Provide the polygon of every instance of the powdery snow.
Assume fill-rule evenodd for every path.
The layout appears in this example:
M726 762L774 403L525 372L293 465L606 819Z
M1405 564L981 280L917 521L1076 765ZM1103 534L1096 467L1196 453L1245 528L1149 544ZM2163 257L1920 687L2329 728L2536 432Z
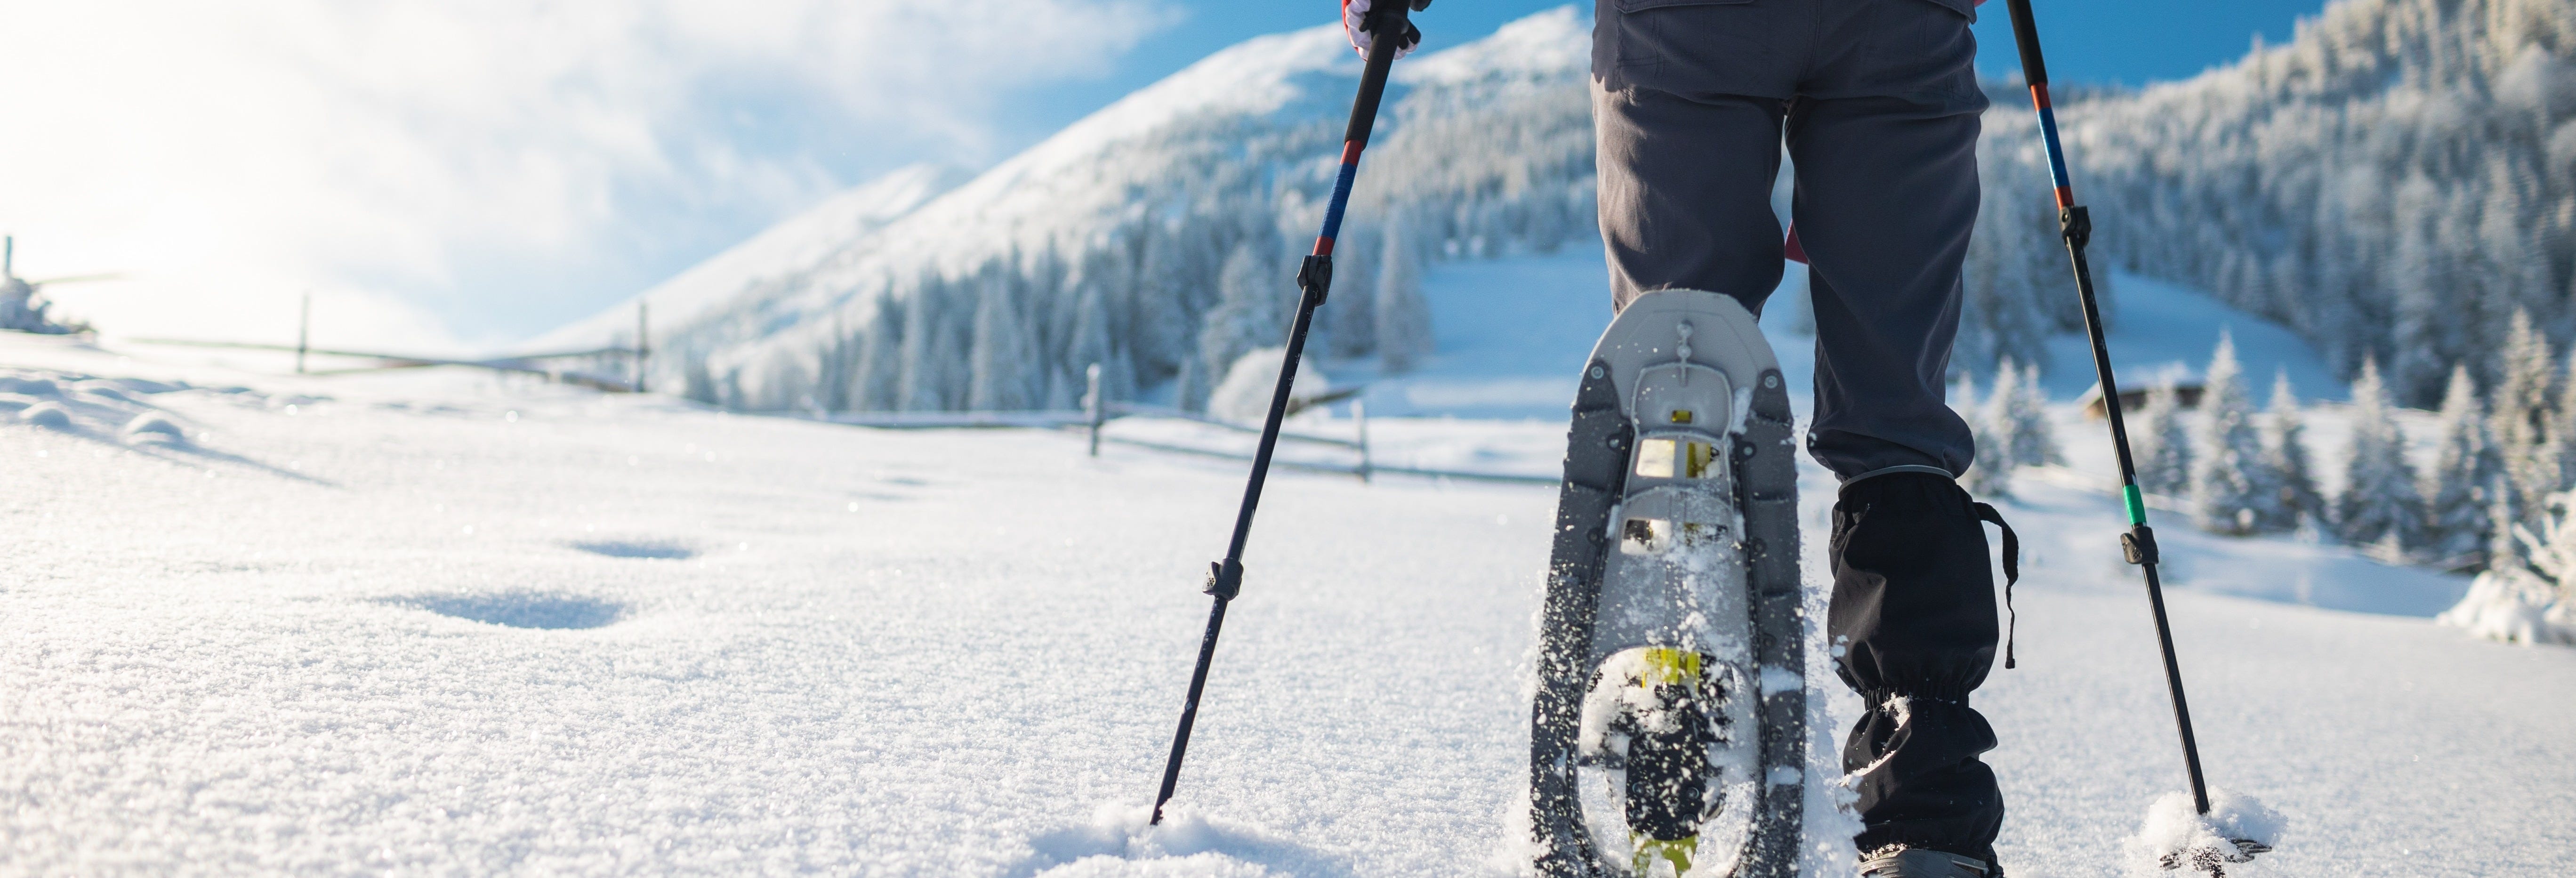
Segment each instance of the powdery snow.
M0 423L0 521L12 562L0 569L0 753L0 871L46 874L800 872L918 875L1490 875L1510 859L1524 767L1528 655L1555 494L1549 488L1275 473L1169 827L1141 828L1207 608L1197 584L1225 543L1242 464L1111 447L1088 459L1078 435L1028 431L885 431L715 414L671 403L432 373L357 380L266 378L5 336L0 357L23 387L113 382L187 430L186 446L127 445L120 432L136 411L63 430ZM2479 642L2419 619L2226 596L2216 584L2300 569L2367 591L2377 575L2328 546L2193 537L2177 520L2165 530L2178 572L2170 603L2211 779L2261 796L2296 827L2279 851L2230 874L2553 874L2576 869L2576 703L2576 651ZM2113 874L2150 803L2183 785L2145 605L2115 548L2119 511L2107 495L2026 475L2005 509L2025 541L2017 671L1998 671L1978 698L2003 740L1992 756L2011 808L2000 850L2016 876ZM1375 452L1546 473L1558 452L1548 423L1392 418L1370 422ZM1826 647L1810 642L1817 767L1808 777L1815 866L1849 869L1830 760L1859 704L1825 673ZM1814 580L1830 490L1808 466L1809 571ZM2098 435L2067 432L2069 451L2099 445Z
M2155 801L2137 835L2126 840L2129 875L2158 877L2179 866L2184 874L2205 875L2212 866L2222 871L2251 860L2259 851L2279 846L2287 823L2282 815L2249 796L2214 787L2207 790L2211 811L2202 815L2187 792L2172 792Z

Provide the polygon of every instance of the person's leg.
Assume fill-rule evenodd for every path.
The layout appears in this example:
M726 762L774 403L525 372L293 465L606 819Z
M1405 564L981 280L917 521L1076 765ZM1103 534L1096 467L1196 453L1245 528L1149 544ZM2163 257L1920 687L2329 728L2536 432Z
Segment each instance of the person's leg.
M1707 290L1732 296L1757 315L1783 272L1782 232L1768 200L1778 171L1783 100L1722 94L1683 95L1645 87L1608 88L1595 85L1594 100L1597 136L1600 220L1610 270L1614 309L1621 309L1641 293L1674 288Z
M1945 374L1961 308L1961 269L1980 194L1974 151L1985 101L1975 86L1966 5L1922 0L1819 0L1826 12L1817 73L1790 110L1786 129L1798 174L1795 216L1808 257L1818 336L1814 418L1808 436L1809 453L1842 478L1829 549L1836 584L1827 623L1840 675L1869 706L1847 741L1843 762L1859 776L1862 852L1898 845L1970 856L1991 864L2004 809L1994 774L1978 757L1997 743L1993 731L1968 701L1991 667L1998 631L1988 546L1970 497L1952 481L1974 460L1970 432L1944 400Z
M1800 99L1792 106L1788 130L1798 178L1794 207L1800 238L1810 262L1810 292L1817 329L1814 416L1807 439L1810 454L1845 481L1897 468L1962 475L1974 457L1969 427L1945 402L1946 373L1962 307L1962 266L1980 198L1975 149L1979 116L1897 98Z

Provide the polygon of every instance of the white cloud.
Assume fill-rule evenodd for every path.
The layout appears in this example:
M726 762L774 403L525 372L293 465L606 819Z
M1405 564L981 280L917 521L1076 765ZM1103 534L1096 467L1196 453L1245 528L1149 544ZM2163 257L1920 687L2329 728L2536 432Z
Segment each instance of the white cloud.
M674 268L674 253L711 250L863 174L926 156L978 162L994 158L992 109L1015 88L1101 71L1171 14L1164 0L778 0L767 2L349 2L130 2L14 4L0 33L0 228L19 234L22 275L127 271L128 281L53 290L65 306L115 333L280 340L290 336L299 291L314 291L317 340L436 347L501 340L577 316Z

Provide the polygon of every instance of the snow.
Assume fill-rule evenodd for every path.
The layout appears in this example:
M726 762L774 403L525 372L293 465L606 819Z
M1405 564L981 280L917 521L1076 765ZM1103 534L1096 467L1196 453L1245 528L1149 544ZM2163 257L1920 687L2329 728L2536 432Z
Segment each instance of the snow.
M2286 822L2282 815L2254 799L2222 788L2207 789L2211 809L2206 815L2198 812L2190 794L2182 792L2169 793L2152 804L2139 833L2126 841L2129 852L2128 873L2140 876L2163 876L2174 863L2195 871L2212 863L2226 869L2226 864L2247 862L2254 853L2280 845ZM2256 848L2249 851L2239 841L2250 843Z
M1197 589L1240 500L1242 464L1109 446L1090 459L1079 435L1025 430L874 431L433 371L341 379L266 375L53 339L0 335L8 391L64 410L68 429L0 423L0 524L11 558L0 570L0 838L0 873L823 873L915 875L1485 875L1506 870L1525 772L1528 657L1556 492L1549 487L1274 472L1169 822L1142 826L1208 607ZM2466 584L2307 540L2209 537L2160 512L2174 630L2210 779L2275 807L2297 831L2238 874L2554 874L2576 869L2575 650L2479 642L2430 621ZM2018 671L1998 671L1977 698L2003 742L1990 756L2011 804L2000 851L2015 876L2113 875L2149 807L2183 785L2152 629L2133 569L2119 562L2103 440L2061 397L2052 412L2068 466L2024 470L2003 510L2023 539ZM1373 456L1453 468L1549 474L1562 450L1562 410L1510 382L1565 379L1608 314L1595 252L1435 267L1425 288L1447 334L1425 370L1372 385L1369 428ZM1808 648L1816 768L1808 773L1813 865L1848 870L1833 740L1859 712L1816 640ZM1821 617L1828 480L1805 465L1810 618ZM123 426L151 414L183 428L186 445L127 444ZM2247 368L2300 355L2233 324ZM1302 414L1293 428L1341 438L1356 426L1343 411ZM1444 387L1496 399L1443 413L1410 393ZM1773 330L1796 387L1806 383L1804 341ZM1215 430L1200 424L1121 420L1113 430ZM2124 309L2153 298L2124 278Z
M2304 401L2344 400L2345 388L2311 345L2287 328L2229 306L2204 291L2121 271L2111 288L2117 291L2107 332L2115 372L2124 388L2141 388L2164 376L2198 382L2221 335L2232 334L2239 349L2239 363L2249 385L2268 389L2276 371L2287 371L2294 389ZM2096 385L2089 342L2079 334L2052 336L2047 347L2051 360L2045 383L2053 398L2072 399Z
M1287 352L1283 346L1251 350L1236 358L1216 387L1211 391L1207 404L1208 415L1240 424L1259 425L1266 420ZM1313 368L1309 360L1302 356L1298 359L1294 387L1309 396L1326 389L1327 383Z
M1502 26L1491 36L1393 68L1392 75L1407 84L1452 83L1492 77L1519 75L1548 75L1566 69L1588 69L1591 23L1570 4L1531 15Z
M2576 645L2576 612L2558 598L2556 587L2523 571L2489 570L2478 574L2461 600L2436 617L2443 624L2465 629L2470 635L2507 643Z

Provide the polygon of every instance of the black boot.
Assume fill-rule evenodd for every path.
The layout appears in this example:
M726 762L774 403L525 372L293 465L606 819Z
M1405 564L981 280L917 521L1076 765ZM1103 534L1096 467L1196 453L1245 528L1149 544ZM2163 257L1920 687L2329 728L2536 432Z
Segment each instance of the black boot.
M1838 673L1868 704L1844 747L1844 769L1857 773L1858 810L1866 828L1855 840L1864 852L1901 846L1977 858L1994 875L1992 846L2005 812L1995 776L1978 758L1997 743L1990 725L1969 706L1969 695L1990 672L1998 641L1994 587L1982 521L2003 522L1990 506L1975 502L1947 476L1903 471L1854 481L1840 491L1829 548L1835 581L1828 628ZM2018 549L2006 527L2007 556ZM2017 569L2017 558L2006 558L2007 571Z

